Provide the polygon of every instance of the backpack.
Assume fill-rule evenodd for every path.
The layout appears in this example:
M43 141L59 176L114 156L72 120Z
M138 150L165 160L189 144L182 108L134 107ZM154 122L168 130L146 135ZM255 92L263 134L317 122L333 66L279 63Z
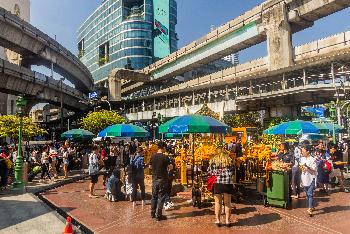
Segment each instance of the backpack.
M327 174L331 174L332 170L332 166L331 162L327 161L324 163L324 172Z
M143 157L141 156L139 156L131 160L130 164L128 168L129 168L129 173L131 173L132 177L133 178L137 177L141 177L143 176L143 172L144 168Z

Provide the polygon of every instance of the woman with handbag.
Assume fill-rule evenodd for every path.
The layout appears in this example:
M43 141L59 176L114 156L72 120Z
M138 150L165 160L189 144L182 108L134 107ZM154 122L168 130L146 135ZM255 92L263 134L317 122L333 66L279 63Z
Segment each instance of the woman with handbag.
M92 148L92 152L89 156L89 165L88 169L91 180L89 186L89 192L90 190L89 197L92 198L97 198L98 196L94 194L94 189L95 185L98 181L99 171L99 147L96 145L95 144Z
M232 178L234 166L233 160L229 157L229 153L222 148L218 148L215 156L211 159L209 163L210 165L208 169L208 183L213 184L212 190L214 194L215 204L215 219L216 217L215 223L218 227L222 227L221 220L221 216L222 200L224 201L225 213L225 224L222 226L231 227L232 224L230 220L231 216L231 197L233 190L233 182Z

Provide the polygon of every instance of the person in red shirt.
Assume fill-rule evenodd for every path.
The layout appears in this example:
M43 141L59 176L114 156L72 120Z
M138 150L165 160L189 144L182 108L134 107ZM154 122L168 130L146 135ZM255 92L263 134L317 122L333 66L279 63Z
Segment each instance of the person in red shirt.
M0 152L0 178L0 190L4 190L7 189L8 177L8 169L6 161L10 159L10 155L7 155L5 150L3 149L1 149Z

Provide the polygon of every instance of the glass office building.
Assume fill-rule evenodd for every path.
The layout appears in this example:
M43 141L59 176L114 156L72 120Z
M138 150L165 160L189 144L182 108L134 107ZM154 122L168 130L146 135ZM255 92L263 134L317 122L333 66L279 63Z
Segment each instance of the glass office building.
M177 5L176 0L104 0L98 8L86 20L81 26L78 31L78 56L91 72L96 82L108 77L109 72L114 68L141 69L177 50L177 36L175 31L175 27L177 23Z

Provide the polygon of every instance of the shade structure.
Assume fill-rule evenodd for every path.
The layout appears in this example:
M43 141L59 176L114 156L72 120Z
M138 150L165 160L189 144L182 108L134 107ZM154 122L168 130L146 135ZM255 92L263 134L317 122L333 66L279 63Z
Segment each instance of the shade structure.
M96 135L91 132L83 129L72 129L70 130L65 132L61 134L62 139L63 138L70 139L91 139Z
M146 137L150 134L143 128L135 125L129 124L116 124L108 127L98 133L98 137Z
M175 133L179 134L184 133L225 133L229 130L229 126L213 118L208 116L198 115L186 115L184 116L176 117L163 124L159 126L159 133Z
M265 134L274 135L296 135L308 133L319 133L320 129L313 123L309 121L295 120L297 121L293 121L285 122L270 128L264 131Z
M333 132L333 123L328 122L325 122L321 123L315 123L315 125L319 128L322 133L327 133L332 134ZM344 129L345 128L337 124L334 124L335 133L339 133L343 131Z

